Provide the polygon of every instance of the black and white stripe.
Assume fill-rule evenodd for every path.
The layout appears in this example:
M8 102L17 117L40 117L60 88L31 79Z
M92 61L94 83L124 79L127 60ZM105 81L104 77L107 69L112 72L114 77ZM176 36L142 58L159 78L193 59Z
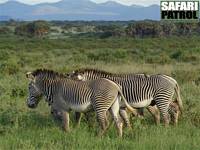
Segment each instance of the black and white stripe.
M99 70L91 69L79 69L81 70L76 70L71 74L69 74L71 78L82 80L91 80L101 78L106 78L111 80L117 83L122 86L122 89L123 93L129 104L135 108L140 108L149 106L151 103L155 103L158 108L163 116L166 124L170 123L169 122L168 115L168 111L170 103L174 94L175 93L176 93L178 98L177 101L180 107L181 110L182 108L182 101L181 101L179 88L177 82L172 78L166 75L156 75L134 74L114 74L107 72Z
M122 98L123 103L122 107L127 107L131 112L135 110L130 106L128 104L125 98L122 93L120 86L110 80L101 78L101 79L86 81L85 82L81 81L77 81L66 78L61 74L52 71L46 70L37 70L30 74L35 78L29 85L29 98L27 102L28 106L32 108L37 106L38 102L38 96L44 95L47 101L52 107L61 112L63 112L63 121L67 124L69 124L69 116L68 112L71 110L78 112L83 112L87 111L92 108L93 108L97 115L97 120L98 118L100 124L103 131L105 130L107 125L106 118L106 111L110 110L117 127L120 136L122 136L122 127L121 122L119 118L120 97ZM34 97L34 99L31 98Z

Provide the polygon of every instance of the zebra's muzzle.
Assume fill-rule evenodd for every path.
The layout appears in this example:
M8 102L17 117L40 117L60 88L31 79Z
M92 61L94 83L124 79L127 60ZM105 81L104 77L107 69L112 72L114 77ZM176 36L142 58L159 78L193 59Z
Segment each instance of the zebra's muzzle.
M37 103L33 102L28 99L27 100L27 106L30 108L36 108L37 107Z

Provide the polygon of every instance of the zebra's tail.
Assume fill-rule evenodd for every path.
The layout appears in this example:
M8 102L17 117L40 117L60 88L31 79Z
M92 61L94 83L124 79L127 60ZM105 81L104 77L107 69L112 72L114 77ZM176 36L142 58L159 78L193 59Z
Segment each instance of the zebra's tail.
M121 98L125 105L128 110L136 116L138 115L137 110L131 107L128 103L122 92L122 88L121 85L118 84L111 80L104 78L105 79L109 81L110 82L115 85L115 86L118 90L118 94L122 97Z
M176 84L175 91L177 98L176 100L180 109L181 113L183 113L183 105L182 100L180 94L180 89L178 84Z
M137 110L131 107L128 103L122 92L121 88L119 89L119 93L121 97L121 98L123 101L128 110L136 116L138 115Z

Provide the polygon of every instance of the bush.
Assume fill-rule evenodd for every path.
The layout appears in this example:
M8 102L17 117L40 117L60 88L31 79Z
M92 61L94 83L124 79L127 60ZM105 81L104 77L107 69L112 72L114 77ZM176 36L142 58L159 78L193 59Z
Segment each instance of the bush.
M194 70L196 71L190 70L176 70L171 73L172 74L172 78L173 76L178 82L179 83L190 83L198 81L199 79L200 70Z
M160 22L148 21L139 21L141 22L136 22L132 24L129 25L126 29L127 36L128 35L132 37L137 37L141 38L146 37L157 37L161 36L162 32L162 29L159 23Z
M146 63L157 64L168 64L172 62L172 61L168 55L166 54L160 54L160 55L146 56L145 59Z
M123 61L126 57L127 59L128 55L126 51L124 50L116 49L118 50L106 49L98 49L100 50L92 51L91 51L86 54L89 60L96 61L112 62L114 62Z
M183 51L180 50L178 51L173 52L170 56L170 58L175 59L175 60L181 62L179 61L186 62L199 62L200 60L200 56L199 58L198 54L192 52L188 52L181 50Z
M50 29L50 28L47 22L43 21L34 21L34 22L23 24L21 24L15 28L15 34L17 35L24 36L28 36L33 37L31 36L38 37L42 37L47 34L48 34L48 33Z
M10 28L3 26L4 27L0 27L0 36L2 34L3 35L8 34L12 32Z
M108 25L110 26L106 25L98 25L100 26L96 26L94 30L98 33L102 33L100 34L100 38L107 38L112 36L117 37L119 37L125 35L125 31L123 27L115 25Z
M6 74L10 75L15 74L18 72L20 67L15 60L10 59L7 61L1 62L0 65L0 70L2 74Z
M182 51L176 51L172 53L170 57L173 59L177 60L181 60L180 59L182 55Z

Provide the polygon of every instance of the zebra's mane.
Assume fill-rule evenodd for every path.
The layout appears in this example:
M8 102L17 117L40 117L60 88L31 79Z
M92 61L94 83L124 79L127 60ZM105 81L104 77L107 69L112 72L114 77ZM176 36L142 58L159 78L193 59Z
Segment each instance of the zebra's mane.
M146 74L142 73L118 73L120 74L116 73L112 73L102 70L90 68L83 68L75 70L75 73L86 73L87 72L97 74L104 75L108 75L114 77L120 77L132 75L135 75L138 76L136 75L141 76L148 76Z
M60 78L66 78L66 76L64 74L56 72L56 71L45 69L38 69L32 72L33 77L34 76L38 76L39 75L44 77L53 78L51 79Z

